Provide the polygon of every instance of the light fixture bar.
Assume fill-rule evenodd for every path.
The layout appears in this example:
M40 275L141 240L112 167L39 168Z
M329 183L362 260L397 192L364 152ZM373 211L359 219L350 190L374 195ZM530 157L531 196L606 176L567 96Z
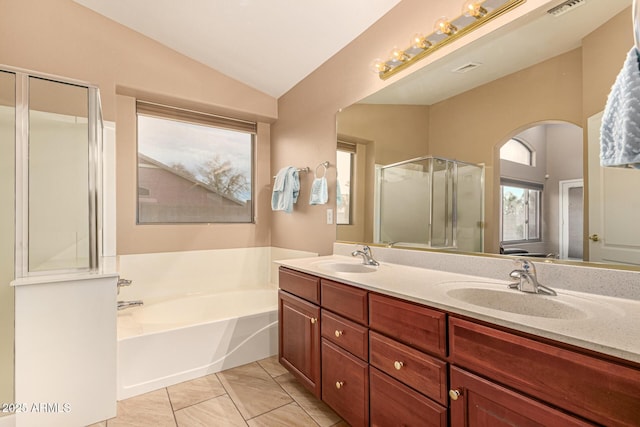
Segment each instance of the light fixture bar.
M376 66L379 77L383 80L387 79L441 48L445 46L490 21L504 14L518 6L526 2L526 0L507 0L505 3L488 12L482 6L482 13L479 13L471 23L462 27L457 25L453 26L452 22L457 22L468 16L464 14L445 23L452 26L454 30L449 33L444 34L436 32L430 34L423 39L429 42L424 49L414 54L415 50L415 46L410 46L404 52L406 57L401 61L393 62L390 60L383 64ZM495 3L491 0L481 3L484 4Z

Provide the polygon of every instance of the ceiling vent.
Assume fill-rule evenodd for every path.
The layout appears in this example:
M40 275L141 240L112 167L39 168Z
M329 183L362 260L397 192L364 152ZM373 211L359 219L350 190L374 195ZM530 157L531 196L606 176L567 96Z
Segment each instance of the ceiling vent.
M557 17L575 9L580 6L584 5L587 0L569 0L559 4L559 5L548 10L547 13L556 17Z
M457 68L452 70L452 72L459 73L465 73L469 71L473 70L482 65L483 64L472 62L465 64Z

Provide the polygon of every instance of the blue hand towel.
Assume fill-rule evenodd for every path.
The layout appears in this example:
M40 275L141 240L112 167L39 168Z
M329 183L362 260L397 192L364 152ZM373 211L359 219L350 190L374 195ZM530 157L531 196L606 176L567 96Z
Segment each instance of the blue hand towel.
M300 186L298 172L296 168L290 166L280 169L276 176L273 188L271 206L273 211L284 211L290 214L293 210L293 204L297 202Z
M602 166L629 166L640 167L640 53L635 45L629 52L621 70L610 92L604 112L601 128L600 147L600 160Z
M328 192L327 181L324 176L319 178L315 178L312 184L311 192L310 197L310 205L326 204L328 200Z
M339 181L337 179L336 186L336 205L339 207L343 205L343 199Z

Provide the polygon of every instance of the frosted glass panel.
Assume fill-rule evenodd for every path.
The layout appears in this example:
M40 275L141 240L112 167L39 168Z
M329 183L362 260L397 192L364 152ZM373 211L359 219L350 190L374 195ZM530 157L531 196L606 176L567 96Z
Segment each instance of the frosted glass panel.
M31 77L29 81L29 185L29 243L28 264L30 272L90 268L89 163L88 88Z
M431 180L430 169L430 161L423 160L391 167L386 167L382 169L380 187L380 240L385 243L396 243L400 242L413 243L427 243L429 234L429 215Z
M449 247L454 245L453 223L454 219L453 214L453 183L454 163L450 161L435 158L431 160L433 164L432 211L431 247Z
M457 219L457 230L456 234L457 246L460 251L471 252L481 252L483 248L483 168L474 165L458 164L457 177L456 209Z

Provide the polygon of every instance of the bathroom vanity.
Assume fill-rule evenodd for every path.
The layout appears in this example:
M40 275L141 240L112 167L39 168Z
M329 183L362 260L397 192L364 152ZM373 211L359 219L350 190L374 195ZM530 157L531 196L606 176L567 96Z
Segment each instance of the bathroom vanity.
M448 426L544 425L581 426L591 425L626 426L640 425L640 353L632 348L616 353L614 346L597 339L591 344L581 336L591 330L595 337L624 314L640 308L640 302L595 296L596 306L587 296L582 307L579 294L566 291L559 292L559 299L507 290L505 321L492 321L495 310L467 303L473 291L451 292L456 289L485 289L476 293L499 301L506 285L477 277L383 263L378 270L345 257L331 256L279 262L280 334L279 360L304 386L330 406L352 426L388 426L393 425ZM512 296L526 298L524 306L547 305L550 311L535 308L527 315L509 301ZM611 328L625 341L624 324ZM599 331L597 322L604 322Z

